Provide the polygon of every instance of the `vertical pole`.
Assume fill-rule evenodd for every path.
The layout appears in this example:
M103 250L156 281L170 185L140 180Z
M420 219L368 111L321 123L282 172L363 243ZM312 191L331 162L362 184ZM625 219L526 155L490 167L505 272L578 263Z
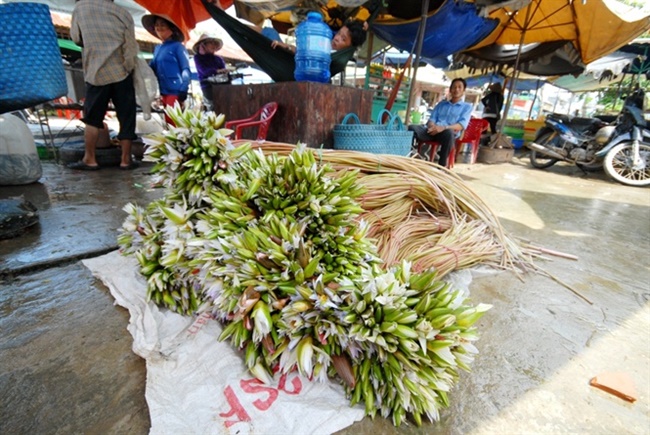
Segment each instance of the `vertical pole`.
M530 120L534 106L535 102L536 102L538 90L539 90L540 81L538 78L537 82L534 97L531 106L528 116L529 121Z
M370 32L368 39L368 43L366 57L366 61L365 65L366 71L364 83L363 89L369 89L370 77L370 70L369 68L371 63L372 57L372 48L374 41L374 32Z
M429 0L424 0L422 3L421 20L418 33L418 37L416 46L415 67L414 65L411 78L406 110L405 121L406 126L410 124L410 113L414 90L414 85L416 81L417 70L419 66L426 25L427 16L429 7Z
M514 66L513 79L510 84L510 87L504 111L504 115L498 125L497 137L489 146L493 148L499 142L504 126L505 126L508 114L512 101L514 90L514 86L517 79L522 47L524 43L526 31L530 23L530 15L533 7L530 3L526 8L526 17L523 28L521 32L520 42L518 48ZM521 10L517 11L521 13Z

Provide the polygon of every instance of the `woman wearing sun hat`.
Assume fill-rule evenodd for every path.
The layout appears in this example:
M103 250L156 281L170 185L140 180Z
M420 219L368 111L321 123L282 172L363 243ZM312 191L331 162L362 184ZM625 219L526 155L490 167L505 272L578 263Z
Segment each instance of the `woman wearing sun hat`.
M205 80L209 77L219 74L227 73L228 71L226 64L223 58L215 53L222 48L223 44L221 39L204 34L203 33L191 49L195 52L194 59L203 95L204 108L208 111L214 111L211 84Z
M142 17L143 27L150 33L163 41L162 45L155 46L154 56L150 64L158 79L163 106L173 106L177 101L182 105L186 98L190 82L189 54L183 44L184 36L178 26L168 16L148 14ZM170 118L165 114L166 122L173 124Z

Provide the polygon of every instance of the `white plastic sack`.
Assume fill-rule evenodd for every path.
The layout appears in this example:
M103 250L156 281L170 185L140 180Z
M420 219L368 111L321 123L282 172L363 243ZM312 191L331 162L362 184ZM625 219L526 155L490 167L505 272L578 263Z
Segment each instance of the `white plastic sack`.
M84 265L107 286L118 304L128 309L131 317L127 328L134 338L133 351L147 361L146 397L151 417L151 434L241 434L326 434L338 431L363 418L365 412L361 406L351 408L341 386L332 381L324 383L311 382L295 373L275 377L275 385L264 385L252 377L246 370L240 353L234 351L229 343L217 341L222 329L219 323L205 316L190 318L173 313L146 302L146 282L139 273L136 259L122 256L116 251L103 256L82 261Z
M159 91L158 82L155 73L149 66L146 60L137 57L135 62L134 79L134 83L136 98L136 103L142 108L144 120L149 120L151 117L151 104L159 97Z
M0 115L0 185L22 185L32 183L38 181L42 175L42 167L38 154L34 138L29 128L23 120L18 117L11 114Z

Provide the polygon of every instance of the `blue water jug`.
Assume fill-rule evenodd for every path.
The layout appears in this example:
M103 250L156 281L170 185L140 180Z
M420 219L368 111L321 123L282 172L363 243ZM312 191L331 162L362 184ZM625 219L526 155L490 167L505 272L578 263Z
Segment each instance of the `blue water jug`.
M306 19L297 26L296 33L297 41L295 58L296 64L294 76L297 81L308 81L328 83L330 79L331 46L332 32L328 26L324 23L321 14L317 12L309 12Z

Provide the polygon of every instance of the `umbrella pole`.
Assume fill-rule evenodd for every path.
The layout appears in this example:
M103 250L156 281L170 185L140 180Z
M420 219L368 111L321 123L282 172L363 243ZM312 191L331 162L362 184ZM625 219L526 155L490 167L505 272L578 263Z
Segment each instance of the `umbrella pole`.
M508 93L508 97L506 103L503 116L499 122L498 126L498 130L495 139L489 144L490 148L494 148L498 144L501 142L502 132L507 120L509 110L513 99L515 87L520 72L515 69L515 75L511 79L509 83ZM520 51L518 52L516 63L518 63ZM520 44L519 50L521 50L521 46Z
M514 75L510 85L508 97L504 111L504 115L499 123L496 139L490 143L490 147L493 148L499 143L502 135L502 131L505 125L510 107L512 102L515 85L519 73L518 69L520 62L522 48L525 38L526 30L530 23L530 18L531 8L528 6L526 13L525 25L523 26L514 66Z
M528 116L529 121L531 118L534 107L535 102L536 102L538 90L539 90L540 81L538 78L533 100L531 106Z
M414 85L416 81L417 70L419 66L424 36L429 6L429 0L424 0L422 3L422 12L420 25L418 33L418 38L416 46L415 66L413 68L408 97L406 110L405 121L406 125L410 125L410 118L411 104L415 87Z

